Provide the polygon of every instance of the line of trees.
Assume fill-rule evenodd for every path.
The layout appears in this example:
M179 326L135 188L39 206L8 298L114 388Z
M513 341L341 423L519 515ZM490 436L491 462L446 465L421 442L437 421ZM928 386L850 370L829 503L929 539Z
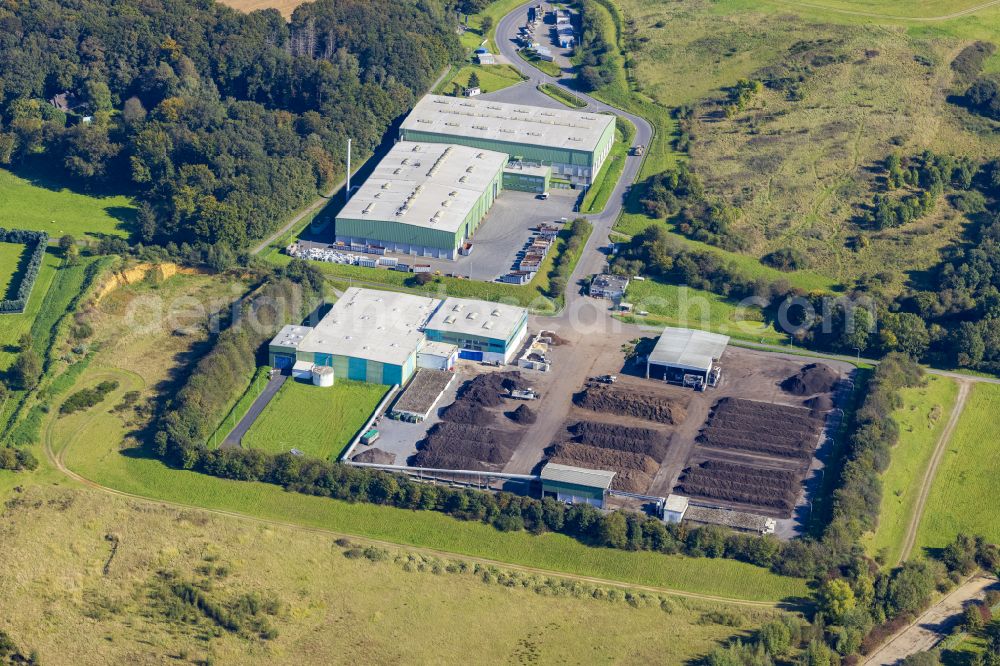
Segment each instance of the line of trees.
M551 297L557 298L564 293L577 258L593 229L592 224L584 218L576 218L566 228L563 248L555 259L549 278L549 287L548 292Z
M126 190L141 202L136 224L141 242L223 244L236 249L274 229L276 222L332 185L341 174L347 137L361 153L372 152L393 120L409 109L443 65L460 57L452 0L427 0L416 3L383 0L321 0L300 6L287 23L274 8L243 14L216 2L192 3L185 0L127 0L112 4L95 0L27 0L0 9L0 164L44 167L45 174L91 190Z
M0 301L0 313L13 313L22 312L26 306L39 271L47 246L49 237L45 232L16 229L5 229L0 226L0 242L27 245L30 252L29 258L20 275L13 278L20 280L17 289L12 298L5 298Z
M217 428L231 404L251 381L257 367L264 364L267 344L285 324L302 321L317 306L323 291L324 279L316 268L301 260L293 260L289 265L279 270L240 305L239 312L226 329L219 333L211 350L197 363L184 383L161 412L156 424L154 442L158 455L185 469L197 468L205 456L207 440Z

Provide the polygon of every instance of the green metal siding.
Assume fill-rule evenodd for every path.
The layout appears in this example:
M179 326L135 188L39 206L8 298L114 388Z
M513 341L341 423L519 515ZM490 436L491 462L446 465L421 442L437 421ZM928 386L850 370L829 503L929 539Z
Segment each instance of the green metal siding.
M579 497L598 499L603 499L604 493L603 489L549 480L543 480L542 486L543 493L547 492L567 494Z
M608 126L598 142L597 146L594 153L595 157L600 155L606 151L609 155L612 144L614 143L616 124L613 123ZM597 174L596 169L592 176L592 177L596 178ZM604 158L606 161L607 157Z
M515 172L504 172L503 177L503 184L505 189L521 191L541 193L548 190L551 173L551 168L544 176L528 175Z
M451 250L456 250L465 238L471 237L503 189L503 170L499 169L458 229L453 232L412 225L393 220L359 219L336 217L335 222L335 235L368 239L390 243L396 243Z

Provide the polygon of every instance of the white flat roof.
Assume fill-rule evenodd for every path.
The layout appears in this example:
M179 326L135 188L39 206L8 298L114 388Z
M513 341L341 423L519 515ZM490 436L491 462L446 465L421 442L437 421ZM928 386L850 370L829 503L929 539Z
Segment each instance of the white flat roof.
M710 370L714 361L721 357L729 342L729 336L691 329L666 327L649 356L649 363L654 364L706 372Z
M549 462L542 469L540 475L541 479L590 487L599 488L606 490L610 488L615 471L596 470L565 465Z
M450 357L458 352L458 346L444 342L426 341L420 349L420 353L432 356L443 357Z
M615 117L611 115L498 102L490 100L463 99L432 95L427 95L421 99L403 122L401 128L407 130L459 136L470 138L583 151L593 151L607 128L615 122Z
M423 143L402 141L395 144L336 217L357 220L388 221L451 232L457 231L494 178L507 163L508 155L498 152L442 143Z
M437 299L401 293L364 289L353 287L346 290L330 311L306 337L298 347L303 351L353 357L400 366L419 348L423 338L422 328L441 302Z
M664 510L669 512L682 513L686 512L689 506L689 497L672 494L669 494L665 502Z
M521 307L461 298L448 297L426 325L429 329L462 335L471 335L504 340L514 332L526 314L526 309Z
M271 346L277 346L293 348L297 348L309 332L313 330L310 326L285 325L278 333L270 343Z

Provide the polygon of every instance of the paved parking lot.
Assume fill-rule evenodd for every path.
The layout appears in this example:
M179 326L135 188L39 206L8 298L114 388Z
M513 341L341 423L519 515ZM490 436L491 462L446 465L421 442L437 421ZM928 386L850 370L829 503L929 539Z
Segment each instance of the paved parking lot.
M570 221L575 215L574 211L579 191L552 189L548 200L540 200L532 193L509 190L503 191L473 237L474 251L470 256L460 256L455 260L435 259L403 254L387 253L387 257L395 257L402 263L412 265L416 263L430 265L433 271L439 271L443 274L460 276L481 281L492 281L512 270L517 255L524 247L532 234L532 229L542 223L559 222L563 217ZM334 230L332 224L318 234L304 235L300 238L300 244L308 248L328 248L333 239Z

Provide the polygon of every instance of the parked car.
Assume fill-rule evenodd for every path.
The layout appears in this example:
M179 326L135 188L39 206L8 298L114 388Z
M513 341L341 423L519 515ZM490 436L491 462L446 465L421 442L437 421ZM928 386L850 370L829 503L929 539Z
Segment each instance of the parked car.
M548 192L544 192L539 194L536 196L536 199L542 200L546 200L550 197Z

